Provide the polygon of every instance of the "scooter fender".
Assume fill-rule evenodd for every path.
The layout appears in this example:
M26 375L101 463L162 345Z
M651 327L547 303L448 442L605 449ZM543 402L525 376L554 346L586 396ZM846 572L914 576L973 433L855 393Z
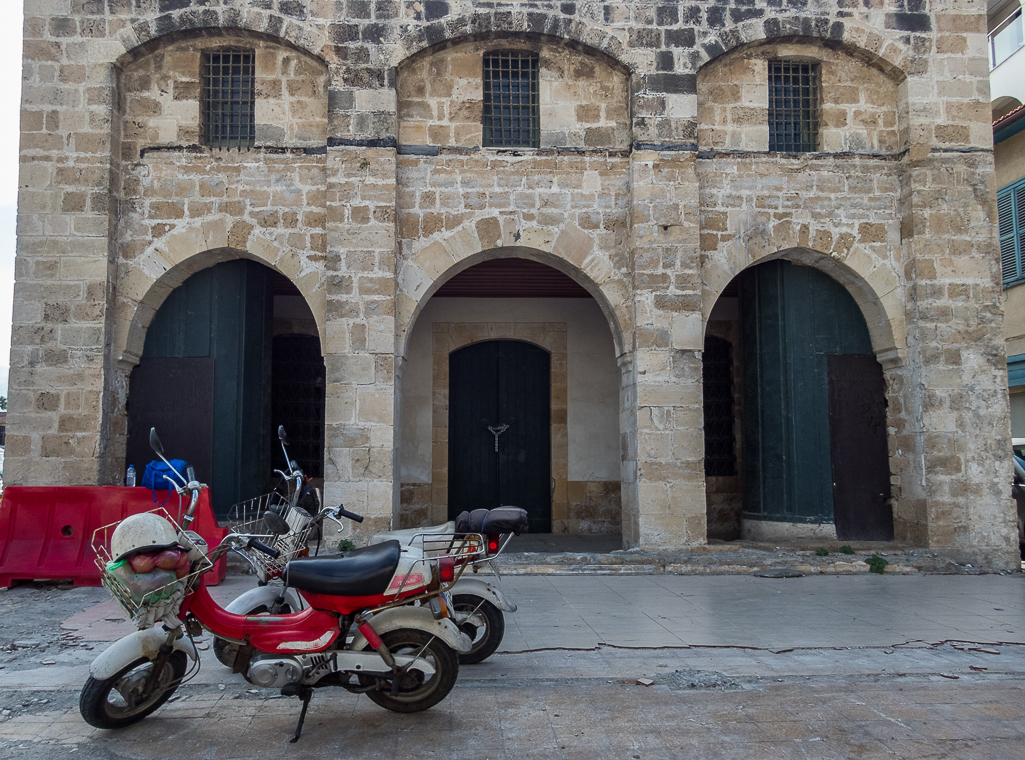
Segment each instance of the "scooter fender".
M281 592L280 586L258 586L244 593L229 603L225 608L228 612L245 615L262 606L269 608L273 605ZM299 611L308 606L302 600L298 592L290 587L285 589L285 602L292 611Z
M153 660L158 656L160 646L164 644L167 638L167 633L161 625L130 634L111 645L98 657L93 662L90 667L90 674L94 679L103 680L111 677L128 665L142 658ZM183 651L194 661L198 661L198 653L191 640L184 636L172 642L173 649Z
M393 630L406 629L417 629L436 636L457 652L468 652L472 646L472 640L460 631L450 619L436 620L428 607L403 606L385 610L374 615L370 622L377 634L382 635ZM362 650L368 646L365 637L357 630L353 639L348 648L354 651Z
M453 586L450 591L452 595L472 595L486 599L502 611L511 613L517 611L517 605L506 597L498 586L476 578L461 577Z

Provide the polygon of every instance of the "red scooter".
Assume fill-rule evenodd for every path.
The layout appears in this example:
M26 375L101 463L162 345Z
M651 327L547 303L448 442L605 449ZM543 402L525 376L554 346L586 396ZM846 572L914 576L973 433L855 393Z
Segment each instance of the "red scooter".
M189 468L187 480L176 472L184 485L174 484L179 495L191 494L191 501L179 528L164 510L131 516L98 532L93 538L105 586L122 604L141 629L112 644L92 664L80 697L80 714L93 727L112 729L131 725L157 710L189 676L198 670L199 654L193 639L203 628L236 645L231 668L255 686L279 689L282 695L300 697L303 706L292 742L298 740L314 688L332 686L367 695L373 702L398 713L423 711L441 701L453 687L458 673L458 652L470 650L471 643L448 616L452 604L447 592L467 562L484 554L481 535L442 537L447 551L423 551L391 541L350 552L341 558L296 559L287 564L283 578L287 585L298 590L309 606L299 612L277 615L235 615L216 604L206 587L204 578L221 556L232 550L260 550L273 557L277 552L250 535L231 533L209 554L202 538L189 530L202 486ZM166 462L156 430L151 430L151 447ZM339 507L333 509L334 517L362 518Z

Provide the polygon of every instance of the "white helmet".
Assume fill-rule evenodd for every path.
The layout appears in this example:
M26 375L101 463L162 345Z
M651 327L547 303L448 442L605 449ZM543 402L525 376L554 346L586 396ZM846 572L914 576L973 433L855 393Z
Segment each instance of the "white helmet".
M114 531L111 540L111 554L118 562L127 556L146 551L160 551L177 546L178 533L167 520L153 513L142 513L129 516L122 521Z

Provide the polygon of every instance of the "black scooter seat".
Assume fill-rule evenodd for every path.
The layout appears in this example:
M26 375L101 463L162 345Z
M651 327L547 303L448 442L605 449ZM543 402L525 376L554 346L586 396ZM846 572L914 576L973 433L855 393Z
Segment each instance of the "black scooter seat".
M396 539L354 550L339 558L309 558L292 560L286 566L282 579L286 585L312 593L341 596L372 596L382 594L386 589L397 568L401 552L400 544Z

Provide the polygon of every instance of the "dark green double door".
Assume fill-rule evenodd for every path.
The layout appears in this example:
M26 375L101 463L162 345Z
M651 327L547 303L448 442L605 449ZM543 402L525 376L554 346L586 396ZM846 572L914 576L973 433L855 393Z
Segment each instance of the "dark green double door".
M461 511L502 506L524 507L529 516L531 533L551 533L551 449L550 354L542 348L521 341L499 340L476 343L451 353L449 359L449 518L454 519Z

